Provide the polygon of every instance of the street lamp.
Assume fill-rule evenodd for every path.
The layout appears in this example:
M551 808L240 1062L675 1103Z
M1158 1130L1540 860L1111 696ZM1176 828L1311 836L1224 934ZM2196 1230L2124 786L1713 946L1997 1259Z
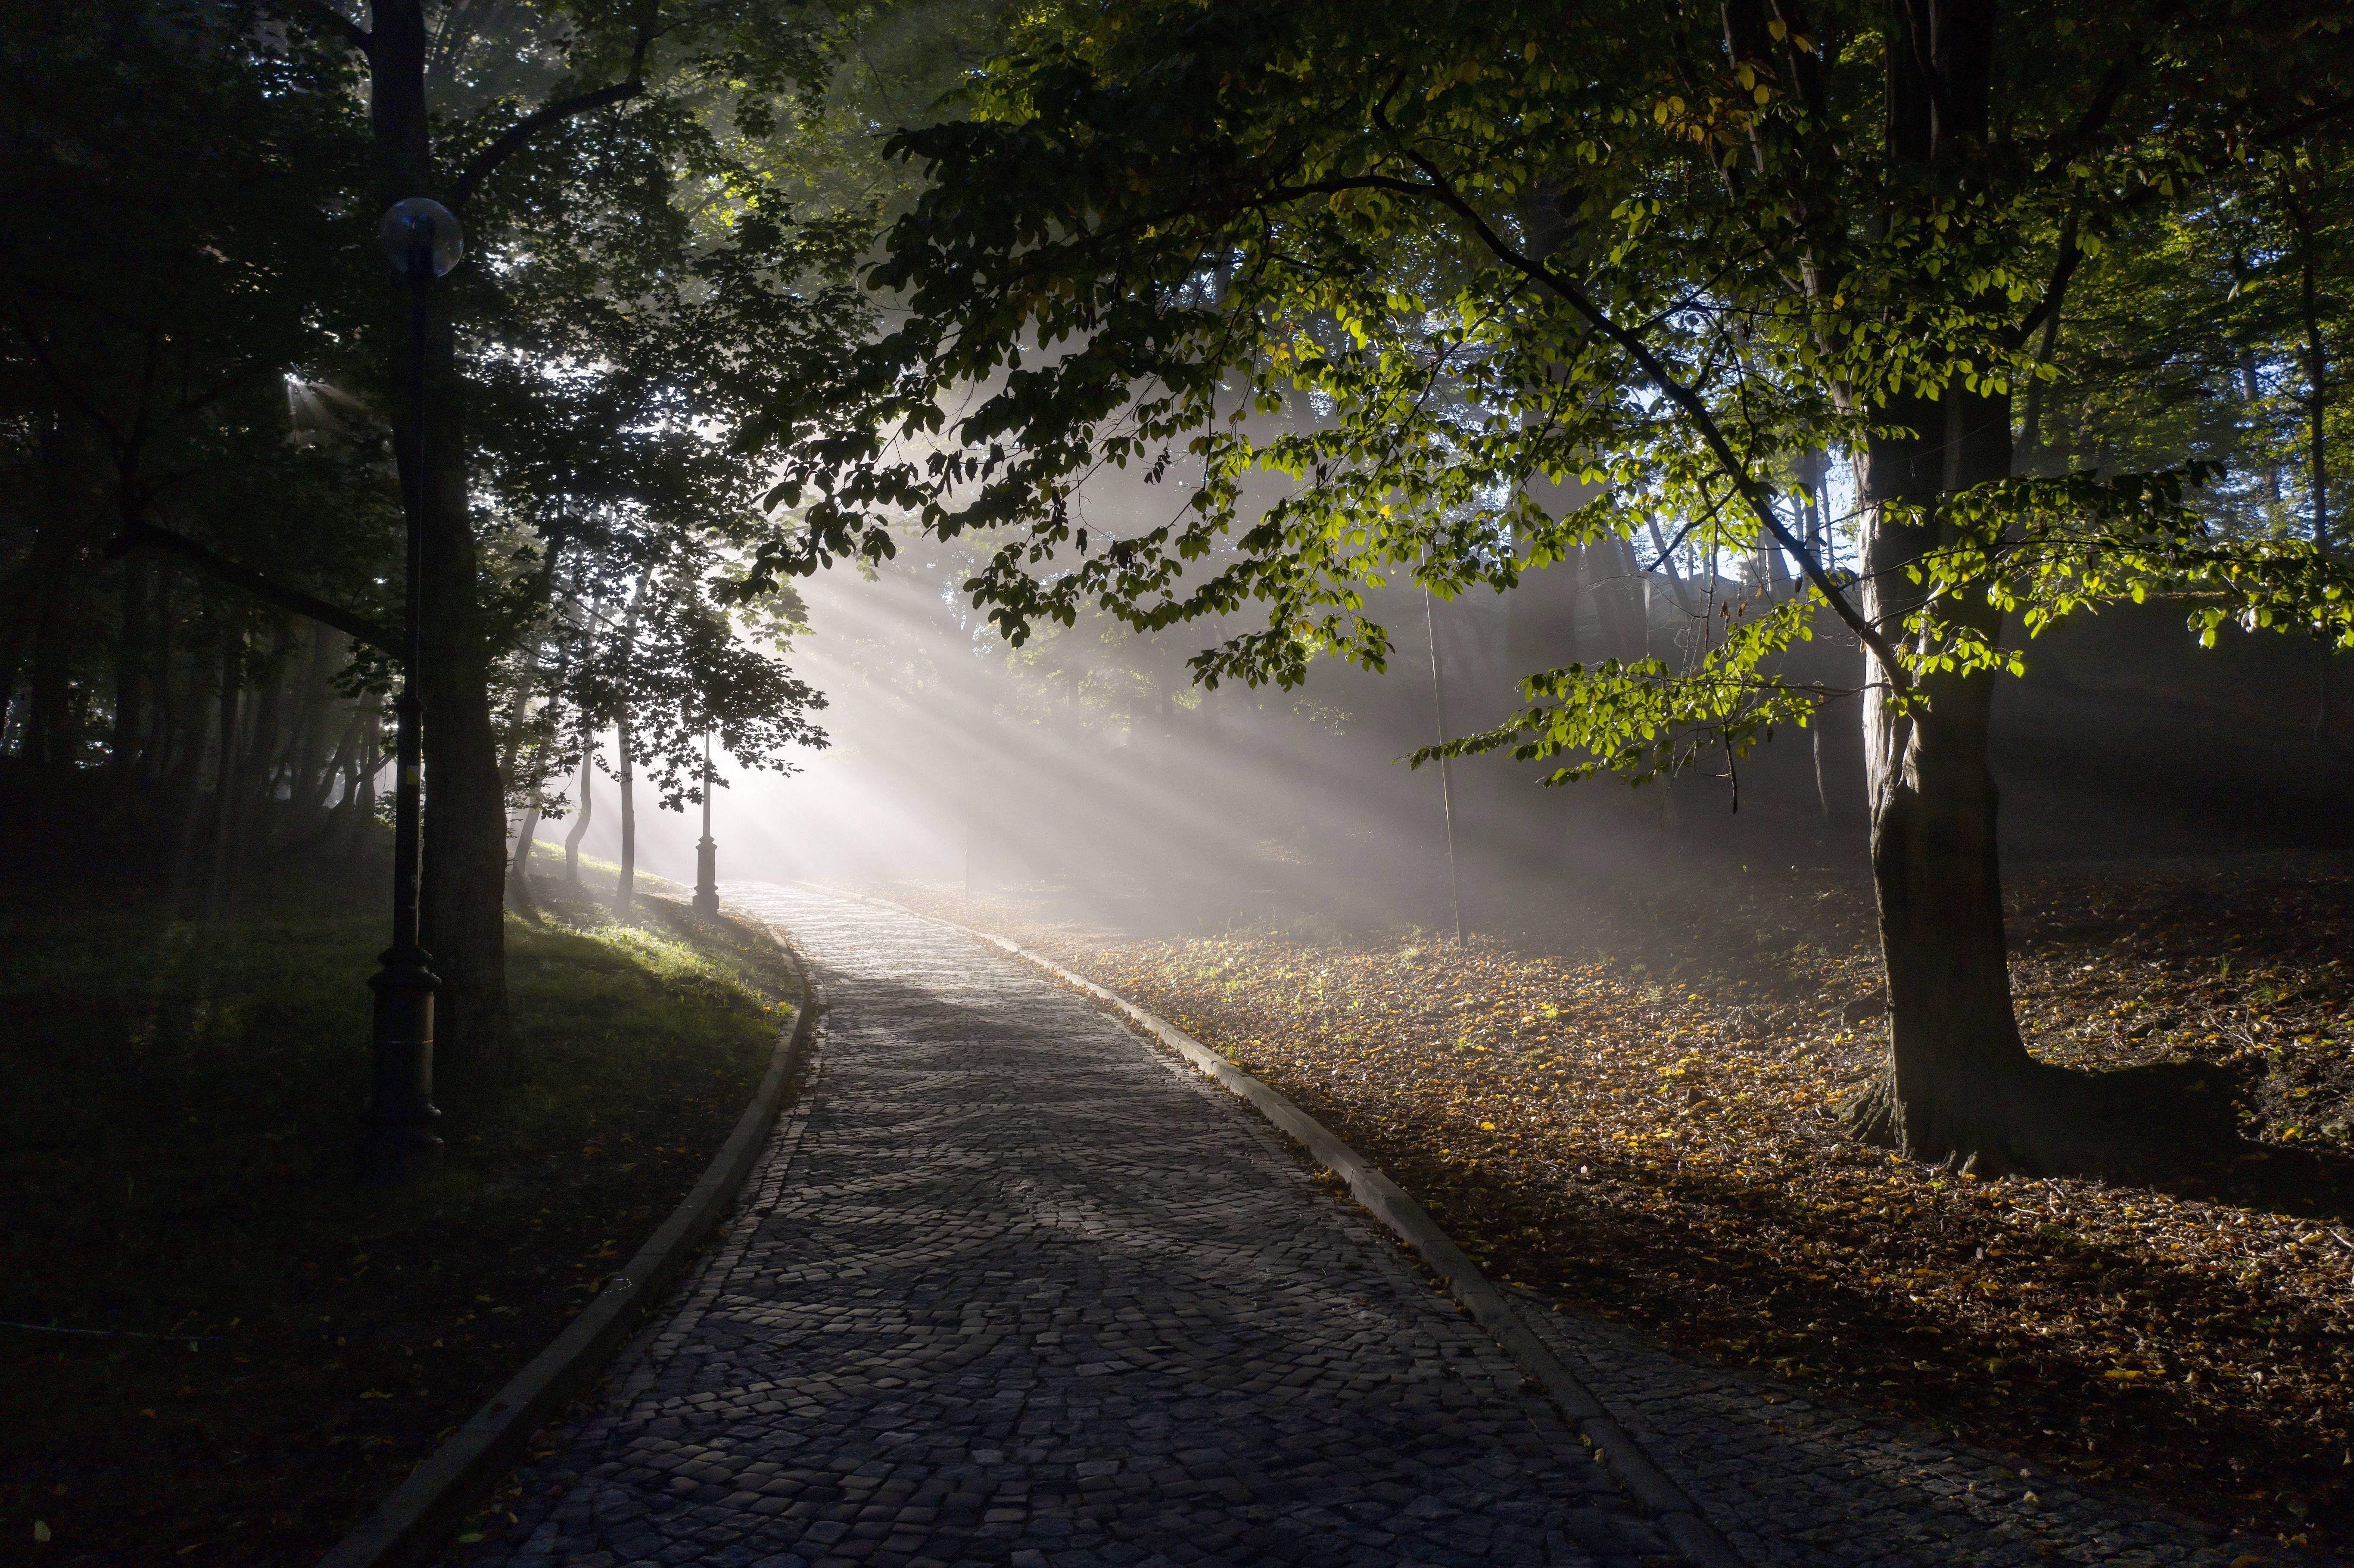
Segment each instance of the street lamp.
M716 915L719 902L716 885L716 844L711 832L712 789L711 738L707 730L704 741L702 818L702 835L697 846L698 878L692 906L699 913Z
M406 1185L438 1166L444 1146L434 1128L440 1113L432 1102L435 976L419 942L420 811L420 630L422 525L427 496L428 442L425 412L428 294L433 281L453 269L463 252L460 224L445 207L426 198L408 198L393 205L381 222L379 240L392 266L410 281L410 368L411 472L405 501L407 537L401 693L395 705L397 784L392 945L380 957L381 969L368 981L373 993L372 1085L362 1179L372 1187Z

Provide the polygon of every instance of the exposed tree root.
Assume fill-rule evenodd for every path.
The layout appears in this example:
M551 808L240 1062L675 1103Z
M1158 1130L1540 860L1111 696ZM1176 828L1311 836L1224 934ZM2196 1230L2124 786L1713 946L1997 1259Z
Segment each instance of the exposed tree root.
M1841 1107L1841 1121L1851 1137L1925 1162L1946 1164L1988 1177L2010 1174L2090 1177L2123 1181L2161 1181L2218 1169L2254 1148L2240 1136L2238 1106L2257 1075L2253 1069L2190 1062L2156 1064L2092 1074L2031 1062L1999 1082L1973 1086L1969 1095L1900 1097L1893 1074L1885 1074Z

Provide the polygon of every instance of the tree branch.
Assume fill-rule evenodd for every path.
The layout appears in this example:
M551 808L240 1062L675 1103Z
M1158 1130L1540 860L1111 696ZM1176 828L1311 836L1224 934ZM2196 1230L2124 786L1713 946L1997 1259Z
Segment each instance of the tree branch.
M1791 535L1773 510L1771 492L1750 474L1696 393L1675 378L1638 336L1608 317L1584 291L1544 264L1532 261L1513 249L1427 160L1401 146L1400 153L1422 171L1426 184L1382 176L1359 176L1361 181L1433 198L1464 221L1490 253L1532 282L1550 290L1634 359L1649 381L1682 411L1758 521L1791 556L1840 618L1879 661L1889 680L1900 693L1910 690L1911 682L1890 642L1847 599L1810 549Z
M363 616L273 581L219 555L192 538L150 524L133 522L109 544L106 554L114 557L142 546L164 550L181 556L218 579L281 609L310 618L398 659L403 652L398 634Z
M2310 130L2315 125L2343 115L2354 109L2354 101L2341 101L2334 103L2324 105L2262 133L2255 141L2258 145L2273 145Z
M514 126L470 161L451 188L449 202L453 209L461 207L476 187L507 158L525 145L536 133L551 125L641 96L644 90L643 74L646 57L655 36L655 14L651 11L636 35L630 67L624 80L542 106Z
M2072 207L2064 219L2052 278L2038 304L2004 336L2009 346L2015 349L2024 344L2041 324L2055 316L2063 301L2066 288L2083 256L2076 238L2077 213Z
M372 33L323 0L305 0L302 9L321 22L331 31L338 35L352 48L366 56L371 52L374 41Z

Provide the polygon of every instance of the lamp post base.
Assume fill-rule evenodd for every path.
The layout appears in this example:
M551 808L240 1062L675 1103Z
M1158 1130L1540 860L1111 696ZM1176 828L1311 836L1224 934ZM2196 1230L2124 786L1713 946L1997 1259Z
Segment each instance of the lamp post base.
M439 1168L445 1146L435 1130L440 1113L433 1103L434 993L440 984L421 949L391 949L380 956L381 969L368 982L374 995L372 1087L362 1166L362 1183L374 1189L410 1184Z
M716 885L716 842L706 835L697 843L697 884L693 898L693 907L702 914L716 914L720 906Z

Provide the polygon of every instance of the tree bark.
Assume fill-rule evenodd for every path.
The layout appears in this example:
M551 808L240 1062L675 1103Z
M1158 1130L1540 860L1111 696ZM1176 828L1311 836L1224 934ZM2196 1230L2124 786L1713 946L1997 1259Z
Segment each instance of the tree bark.
M344 850L347 858L357 859L366 842L368 831L376 816L376 779L385 762L382 731L382 707L380 699L373 695L366 699L361 717L362 726L346 796L337 810L348 827Z
M1875 892L1889 987L1890 1054L1882 1086L1858 1118L1859 1130L1914 1158L1978 1157L2008 1170L2039 1164L2038 1150L2019 1146L2010 1117L2031 1064L2017 1027L2009 981L1997 842L1998 793L1988 760L1993 674L1933 673L1917 677L1920 703L1908 713L1882 680L1867 692L1863 716ZM1919 601L1903 568L1938 542L1938 524L1903 524L1882 503L1900 500L1921 503L2009 472L2009 398L1972 395L1952 387L1942 400L1890 401L1890 420L1910 424L1917 434L1873 440L1860 462L1859 493L1863 499L1863 597L1866 612L1891 641L1902 641L1903 618Z
M2312 512L2312 538L2318 548L2327 555L2329 540L2329 515L2326 462L2325 425L2327 369L2325 341L2317 302L2313 211L2293 191L2284 198L2297 241L2300 272L2300 321L2306 336L2302 350L2306 386L2305 402L2307 419L2309 484Z
M2303 352L2306 372L2309 473L2313 540L2317 551L2326 558L2330 549L2329 506L2326 458L2326 416L2327 384L2327 359L2317 297L2313 211L2292 195L2288 202L2298 243L2300 268L2300 316L2305 334ZM2311 737L2317 749L2327 741L2329 717L2329 678L2333 651L2328 639L2319 639L2316 701Z
M1590 575L1609 655L1628 662L1647 656L1649 639L1644 588L1632 546L1625 538L1612 534L1588 548L1599 553L1598 569Z
M80 739L73 699L71 641L80 588L78 551L65 546L44 552L52 527L45 526L35 550L37 563L54 563L55 575L43 580L37 572L27 585L36 603L32 629L30 697L19 755L36 765L67 769L78 761Z
M240 788L236 805L239 838L249 855L267 853L270 843L268 821L281 729L288 654L295 633L291 622L280 621L255 691L239 768Z

